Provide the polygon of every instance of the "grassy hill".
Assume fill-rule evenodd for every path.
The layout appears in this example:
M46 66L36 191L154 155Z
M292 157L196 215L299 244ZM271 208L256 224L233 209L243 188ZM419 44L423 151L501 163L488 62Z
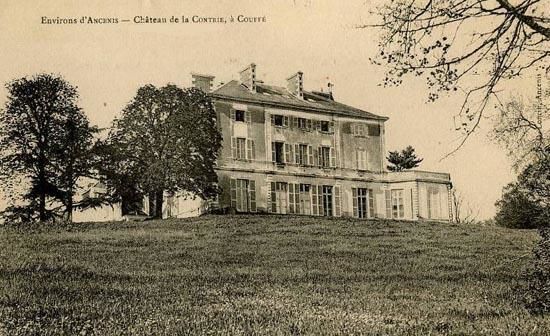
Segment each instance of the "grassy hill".
M541 335L550 329L550 319L530 316L514 298L537 235L532 231L517 231L494 227L462 226L444 223L420 223L385 221L336 220L307 217L248 216L208 216L185 220L81 224L72 228L24 234L0 230L0 334L17 335L79 334L86 335L261 334L423 334L520 334Z

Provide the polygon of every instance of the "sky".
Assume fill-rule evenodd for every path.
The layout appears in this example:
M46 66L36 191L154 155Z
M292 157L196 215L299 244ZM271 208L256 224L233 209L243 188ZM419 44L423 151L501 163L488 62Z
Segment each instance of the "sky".
M287 77L299 70L304 72L305 90L318 90L326 86L327 77L333 85L335 100L390 118L386 125L386 150L393 150L412 145L424 160L419 169L450 173L454 185L482 220L495 214L494 202L500 197L502 187L516 176L503 149L490 142L486 134L491 128L491 120L483 120L478 130L456 154L446 159L440 160L454 148L460 135L454 130L453 117L462 102L462 96L444 97L434 103L427 103L427 91L422 82L413 79L396 88L384 88L378 85L384 77L384 68L372 64L368 59L377 53L378 31L374 29L356 29L356 25L372 20L369 10L373 9L374 1L352 0L344 2L303 0L263 1L115 1L50 1L46 2L2 0L0 8L0 82L5 83L11 80L41 72L60 74L79 89L80 104L93 124L105 128L130 100L140 86L150 83L157 85L172 83L185 87L191 85L191 72L213 74L217 83L237 79L237 72L252 62L257 64L258 78L268 83L283 85ZM266 23L197 23L133 24L134 16L165 17L169 20L172 15L191 19L195 14L204 17L265 17ZM83 16L101 18L118 18L119 24L41 24L43 18L79 18ZM534 79L528 77L505 88L514 93L535 92ZM4 106L7 93L3 86L0 90L0 105Z

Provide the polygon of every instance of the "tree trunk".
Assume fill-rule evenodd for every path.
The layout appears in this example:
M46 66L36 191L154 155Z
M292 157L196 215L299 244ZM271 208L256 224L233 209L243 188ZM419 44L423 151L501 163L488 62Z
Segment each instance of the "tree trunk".
M163 199L164 191L162 190L155 192L155 218L160 219L162 219L162 213Z
M72 190L69 190L67 198L66 211L66 219L68 222L72 222L73 206L73 197Z
M47 218L46 213L46 193L45 188L46 182L44 168L42 165L39 169L39 181L38 183L40 184L39 191L39 218L40 222L44 222Z
M149 199L148 208L148 213L149 217L155 217L155 193L151 192L149 192L148 195L148 201Z

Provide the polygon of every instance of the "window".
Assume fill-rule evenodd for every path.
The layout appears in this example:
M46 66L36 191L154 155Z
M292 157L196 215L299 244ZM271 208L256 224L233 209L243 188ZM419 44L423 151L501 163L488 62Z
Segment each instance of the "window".
M389 218L399 219L404 218L403 189L396 189L394 190L386 190L385 194L386 198L386 217Z
M438 189L435 187L431 187L427 189L428 195L427 205L428 209L428 218L431 219L439 219L441 215L441 203L439 197Z
M235 148L236 152L234 153L236 153L234 157L238 160L245 160L246 158L246 139L244 138L234 138L236 142Z
M273 125L279 127L288 127L289 125L289 116L277 115L272 115L271 117Z
M322 196L323 210L322 215L325 216L329 217L333 216L333 187L331 186L323 186L322 189Z
M359 137L363 137L367 135L366 130L366 125L362 124L352 124L352 131L353 135Z
M359 149L356 150L356 155L357 169L360 170L367 170L367 151L364 149L359 148Z
M234 159L239 160L255 160L255 144L254 140L245 138L233 137L231 145L232 145L232 155Z
M362 188L352 188L353 215L354 217L359 218L374 218L374 197L372 189Z
M270 198L271 205L270 209L272 213L286 214L288 206L287 193L287 189L288 185L284 182L271 182L271 200Z
M312 152L312 147L305 144L296 144L295 147L295 163L299 165L306 165L311 164L309 161L309 153L310 149Z
M330 125L329 121L321 121L320 124L320 131L328 133L330 130Z
M230 179L230 187L231 207L237 211L242 212L257 212L256 201L255 180L239 179Z
M310 191L311 187L309 184L300 184L299 187L299 213L305 215L311 215L311 195Z
M337 167L336 166L336 158L334 148L325 146L320 146L318 152L318 165L323 168Z
M235 113L235 121L244 122L245 122L245 111L241 110L236 110Z
M300 129L306 131L310 131L312 127L312 120L304 118L296 118L296 122L295 126Z
M284 143L282 142L272 142L272 161L279 164L283 164L284 162Z

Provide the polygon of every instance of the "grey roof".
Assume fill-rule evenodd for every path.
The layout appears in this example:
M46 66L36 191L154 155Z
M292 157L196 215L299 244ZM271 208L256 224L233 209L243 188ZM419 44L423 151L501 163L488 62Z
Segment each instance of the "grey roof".
M256 92L252 92L247 87L235 80L233 80L212 91L211 96L216 99L222 99L242 102L253 103L275 107L280 107L308 111L330 113L349 117L365 119L387 120L387 117L381 116L356 108L337 102L329 98L327 94L321 94L304 90L304 99L297 97L291 93L287 88L259 83L256 84Z

